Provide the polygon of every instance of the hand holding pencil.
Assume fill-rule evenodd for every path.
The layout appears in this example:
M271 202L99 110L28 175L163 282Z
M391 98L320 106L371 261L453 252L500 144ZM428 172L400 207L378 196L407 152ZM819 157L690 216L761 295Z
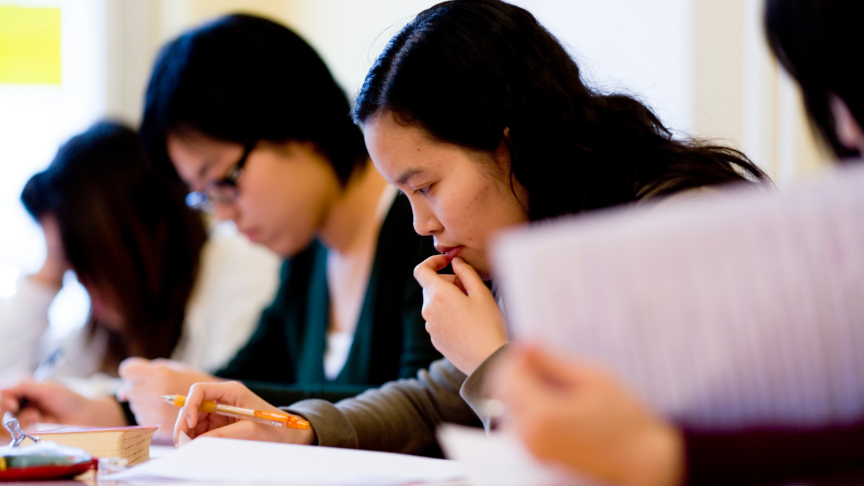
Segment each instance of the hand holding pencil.
M187 397L166 396L162 399L178 406L182 404L174 430L174 440L177 444L182 432L194 439L202 436L232 438L303 444L313 444L316 440L315 433L309 422L280 410L260 398L239 382L219 382L217 383L197 383L191 387Z
M298 417L282 412L274 412L263 410L254 410L216 403L215 401L207 400L202 403L198 410L203 412L212 413L234 418L248 420L275 426L299 429L308 429L310 426L309 422L303 420ZM170 404L180 407L184 406L186 397L181 395L164 395L159 398Z

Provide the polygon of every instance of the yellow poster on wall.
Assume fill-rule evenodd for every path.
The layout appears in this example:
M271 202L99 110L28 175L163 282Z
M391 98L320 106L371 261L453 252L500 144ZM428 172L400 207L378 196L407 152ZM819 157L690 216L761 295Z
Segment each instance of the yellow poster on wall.
M34 8L0 5L0 83L9 84L61 84L61 12L59 8Z

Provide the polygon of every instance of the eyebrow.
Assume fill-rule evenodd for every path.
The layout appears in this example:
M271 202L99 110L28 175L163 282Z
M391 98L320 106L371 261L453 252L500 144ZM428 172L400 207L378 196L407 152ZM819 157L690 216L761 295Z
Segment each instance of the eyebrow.
M410 169L402 173L400 177L395 180L395 185L403 185L407 184L408 180L420 173L424 171L423 169Z

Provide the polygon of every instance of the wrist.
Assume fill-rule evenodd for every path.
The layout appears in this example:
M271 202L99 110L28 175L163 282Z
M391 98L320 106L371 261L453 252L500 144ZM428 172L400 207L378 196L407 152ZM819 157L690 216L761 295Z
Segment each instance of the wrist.
M472 363L471 372L465 374L472 375L478 368L482 366L500 351L503 347L510 342L506 338L488 344L483 353L478 354L478 358Z
M622 478L621 483L633 486L679 486L683 484L685 473L685 464L684 441L681 431L665 421L658 421L643 436L642 440L633 447L633 455L634 467L627 469L633 473L631 477Z
M314 431L314 430L311 426L307 429L279 428L279 442L303 445L317 445L317 436Z

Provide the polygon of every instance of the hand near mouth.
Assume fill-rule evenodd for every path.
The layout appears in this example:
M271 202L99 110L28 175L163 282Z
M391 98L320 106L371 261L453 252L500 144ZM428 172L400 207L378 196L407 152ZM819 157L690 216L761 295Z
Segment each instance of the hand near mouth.
M463 373L470 374L487 358L509 340L505 320L494 297L474 268L459 257L451 259L445 255L437 255L427 259L415 268L414 276L423 289L424 300L422 314L426 321L426 330L430 334L433 345ZM436 272L445 267L450 263L456 275L441 275Z

